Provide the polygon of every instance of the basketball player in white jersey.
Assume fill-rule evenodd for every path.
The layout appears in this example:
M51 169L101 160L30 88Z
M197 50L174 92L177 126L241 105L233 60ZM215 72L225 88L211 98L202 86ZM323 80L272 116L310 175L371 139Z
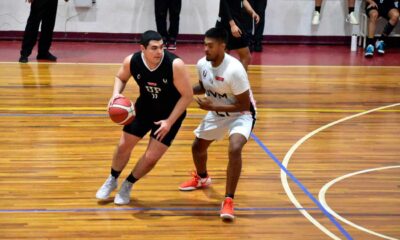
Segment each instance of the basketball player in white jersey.
M205 39L205 54L207 55L198 61L197 66L199 77L199 83L194 86L193 90L195 94L206 94L206 98L197 98L197 102L201 109L208 110L207 114L194 132L196 136L192 146L192 154L195 166L197 171L193 175L192 179L181 184L179 189L183 191L187 191L204 188L211 184L211 179L208 174L206 166L207 162L207 150L211 143L216 140L221 140L228 131L229 135L229 150L228 148L229 161L227 169L227 177L225 197L221 207L220 217L224 219L234 220L233 199L241 171L242 163L241 152L249 137L255 122L255 103L253 99L246 71L240 61L226 53L225 53L227 34L225 30L216 28L211 28L206 32Z

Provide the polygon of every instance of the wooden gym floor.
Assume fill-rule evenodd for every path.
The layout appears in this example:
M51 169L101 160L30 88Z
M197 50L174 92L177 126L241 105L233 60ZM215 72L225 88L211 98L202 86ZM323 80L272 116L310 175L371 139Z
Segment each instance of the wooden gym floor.
M93 195L109 174L111 157L122 128L112 123L106 115L106 105L111 93L114 76L120 64L94 64L0 63L0 225L1 239L269 239L400 239L400 67L324 66L250 66L249 75L258 108L258 118L253 134L243 152L243 169L236 196L236 221L222 222L217 214L224 194L227 140L216 143L210 147L208 168L214 184L208 189L191 192L178 192L178 185L188 178L193 166L190 150L194 129L205 113L192 104L188 111L188 115L174 143L152 172L133 186L131 205L117 207L111 200L100 204ZM132 168L137 159L143 152L147 142L147 138L134 149L128 169ZM132 80L125 94L131 98L137 97L137 89ZM190 65L191 80L196 81L195 67ZM129 171L124 171L120 179L124 179ZM282 169L288 169L290 176L286 175Z

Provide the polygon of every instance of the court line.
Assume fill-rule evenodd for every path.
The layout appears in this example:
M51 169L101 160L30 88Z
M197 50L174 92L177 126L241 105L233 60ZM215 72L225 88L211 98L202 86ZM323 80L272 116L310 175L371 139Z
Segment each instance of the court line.
M396 166L390 166L375 168L363 170L347 174L332 180L321 188L318 196L321 203L325 208L328 212L341 221L353 227L370 234L379 237L386 239L393 240L397 240L399 239L395 238L381 234L365 228L354 223L344 218L331 209L327 203L325 197L326 193L330 187L338 182L350 177L352 177L356 175L370 172L395 168L400 168L400 165Z
M251 134L252 137L258 144L270 157L281 169L281 171L285 172L300 188L318 207L325 215L340 231L346 238L347 239L351 240L353 239L345 229L341 226L339 222L334 219L333 217L321 204L296 177L284 166L268 148L252 133ZM340 240L340 238L335 235L328 230L326 230L330 233L328 235L332 237L333 239ZM299 208L295 207L301 212L304 211L308 212L306 210L302 209L303 207ZM321 226L324 228L322 225Z
M48 112L55 111L101 111L106 112L108 107L0 107L0 111L9 111L13 112L24 111L44 111ZM333 113L360 113L366 110L353 109L355 110L349 109L340 109L318 108L314 109L306 108L257 108L257 112L310 112ZM198 108L187 108L187 112L206 112ZM400 112L400 108L399 110L383 110L380 112ZM6 114L12 114L11 112Z
M348 116L338 120L325 125L309 133L302 138L293 145L286 154L283 160L282 165L287 168L289 162L291 157L298 147L314 135L326 129L335 125L357 117L388 108L394 107L400 105L400 103L395 103L397 104L393 104L376 108L356 114ZM302 206L296 198L291 190L287 180L287 176L285 172L281 170L281 181L285 191L289 198L295 206L297 208L302 208ZM329 236L334 239L340 239L322 225L305 210L299 210L306 218L322 231Z
M219 208L114 208L110 209L98 208L85 208L81 209L20 209L12 210L0 209L0 213L35 213L58 212L84 212L121 211L219 211ZM1 116L46 116L50 115L55 116L96 116L106 116L106 114L73 114L75 113L67 114L27 114L23 113L19 114L9 113L4 113L0 115ZM235 208L236 211L288 211L293 210L297 211L300 209L294 208ZM78 110L79 108L74 107L72 108L61 107L49 108L40 108L42 110L60 110L64 109L73 110ZM314 210L318 210L318 208L306 208L310 211ZM85 108L80 108L80 109L89 110L90 108ZM27 109L27 108L18 108L21 109ZM32 108L37 110L38 108ZM100 108L103 110L105 108Z
M377 108L366 112L362 112L358 114L343 119L346 119L342 121L348 120L354 117L363 115L369 113L373 111L377 111L394 106L400 105L398 104L394 104L384 107ZM329 218L329 214L330 213L326 214L324 209L321 205L320 211L321 209L328 217L342 232L348 239L352 239L350 235L342 228L344 230L341 230L341 226L336 224L334 219L330 217ZM322 230L323 229L324 229L328 232L323 231L328 235L335 239L338 239L337 236L332 233L317 222L318 224L309 219L312 222ZM267 151L266 151L273 159L275 161L281 166L281 163L276 158L274 159L275 156L264 146ZM287 173L293 180L297 179L285 168L281 168L281 179L282 177L282 170L285 171L285 170L282 169L286 169L286 175ZM307 209L300 207L295 208L295 210L297 210L303 213L307 211ZM88 116L93 115L98 116L95 114L70 114L73 116L81 115ZM311 195L311 199L320 207L318 202L315 198L315 202L313 199L314 198L310 193L309 198ZM334 124L327 127L329 127L341 122L340 120L333 123L336 123ZM264 145L258 139L260 145L260 142L262 147ZM103 116L106 114L98 114L99 116ZM298 182L300 187L302 188L300 182ZM320 128L319 128L321 132L324 129ZM305 191L307 194L307 190L304 187ZM252 134L254 139L255 135ZM66 114L60 114L63 116ZM308 216L313 219L310 215ZM285 159L287 155L288 156L286 153ZM8 211L12 211L10 210L5 210ZM0 210L1 214L2 210Z
M400 68L400 67L396 65L390 66L370 66L360 65L356 66L340 65L326 65L328 66L322 65L249 65L251 69L252 66L256 67L269 68L380 68L378 69L385 68ZM96 63L74 62L58 62L54 63L48 62L33 62L27 63L31 65L37 64L35 65L90 65L111 66L121 66L122 64L122 60L121 58L121 63ZM6 62L0 62L0 64L7 64L24 65L18 62L10 62L4 61ZM194 67L197 65L195 64L186 64L184 65Z
M56 212L54 213L61 212L108 212L129 211L219 211L221 208L201 208L197 207L193 208L183 208L173 207L169 208L153 207L137 207L127 208L117 207L115 208L81 208L59 209L0 209L0 214L3 213L51 213ZM244 212L249 211L291 211L293 210L298 211L298 208L278 208L270 207L272 208L266 207L267 208L259 207L259 208L256 207L252 208L235 208L235 211L240 211ZM318 210L318 208L305 208L310 211L314 210Z

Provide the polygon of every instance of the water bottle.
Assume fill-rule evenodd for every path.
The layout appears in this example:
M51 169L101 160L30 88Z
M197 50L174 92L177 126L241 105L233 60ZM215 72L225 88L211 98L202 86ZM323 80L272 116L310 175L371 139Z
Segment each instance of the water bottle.
M351 51L353 52L357 51L357 35L355 34L354 33L351 37Z

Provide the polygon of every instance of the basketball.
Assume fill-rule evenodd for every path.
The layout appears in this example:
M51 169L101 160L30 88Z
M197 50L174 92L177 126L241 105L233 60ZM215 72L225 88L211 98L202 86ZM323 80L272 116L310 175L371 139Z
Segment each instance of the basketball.
M135 117L135 112L134 105L128 98L124 97L119 97L115 99L114 100L112 104L108 109L108 112L110 117L112 121L120 125L127 125L133 121Z

